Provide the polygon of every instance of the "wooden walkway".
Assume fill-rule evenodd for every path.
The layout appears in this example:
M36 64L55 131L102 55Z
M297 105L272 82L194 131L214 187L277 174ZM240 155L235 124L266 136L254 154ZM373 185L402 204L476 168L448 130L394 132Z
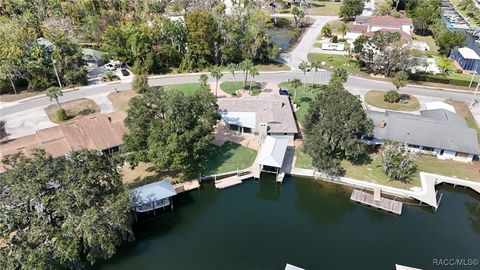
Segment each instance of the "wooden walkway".
M351 195L351 200L359 203L373 207L379 209L399 215L403 212L402 211L403 203L398 201L393 200L381 197L380 190L374 191L375 195L359 190L354 189Z
M237 174L226 178L220 179L215 181L215 187L219 189L223 189L226 188L240 184L245 180L253 177L253 173L249 172L245 172L247 173Z

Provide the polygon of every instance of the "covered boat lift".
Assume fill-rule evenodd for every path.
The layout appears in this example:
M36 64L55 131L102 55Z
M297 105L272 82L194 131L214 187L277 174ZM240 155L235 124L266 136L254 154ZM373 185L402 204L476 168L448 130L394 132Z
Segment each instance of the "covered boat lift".
M171 200L171 197L175 196L177 193L174 188L168 180L162 180L157 182L152 183L135 188L130 191L132 200L133 209L135 213L143 213L153 211L155 215L155 210L159 208L164 208L169 205L173 210L173 204Z

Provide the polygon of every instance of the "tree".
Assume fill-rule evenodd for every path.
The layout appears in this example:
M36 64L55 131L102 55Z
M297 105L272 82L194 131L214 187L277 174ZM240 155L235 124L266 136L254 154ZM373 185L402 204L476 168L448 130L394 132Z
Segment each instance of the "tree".
M326 24L322 27L321 32L322 37L329 38L332 36L332 32L331 25L327 23L328 24Z
M300 23L305 17L305 12L296 6L294 6L291 11L294 17L295 25L297 27L298 27L302 24Z
M317 169L330 175L340 175L344 172L340 163L342 159L355 159L366 153L366 146L361 140L363 137L371 134L373 129L373 124L366 116L358 97L354 96L347 91L338 91L334 89L327 88L327 90L321 92L311 104L306 114L304 127L305 133L305 141L304 148L308 154L312 157L312 165Z
M344 38L349 29L348 28L347 24L343 22L339 22L341 23L337 26L337 31L342 34L342 35Z
M252 78L251 82L249 86L249 92L251 92L252 86L254 83L255 76L259 75L258 69L255 65L251 66L248 72L249 72L249 73Z
M60 104L59 101L59 97L62 96L63 96L63 94L62 90L58 87L50 87L45 91L46 96L50 98L50 101L55 100L56 103L58 107L58 109L62 109Z
M331 80L338 79L342 84L347 82L348 78L348 71L344 68L340 67L336 67L338 68L335 68L332 74L331 79Z
M208 10L204 9L197 9L186 13L185 22L187 29L187 37L189 46L188 47L191 54L193 62L192 67L196 69L205 67L208 63L212 63L215 59L215 48L218 48L217 25L212 13Z
M290 82L291 87L294 89L294 93L293 102L295 102L296 98L297 90L302 84L302 83L299 79L295 78L296 79L292 79Z
M216 97L209 91L197 91L187 96L180 91L166 91L159 87L152 87L142 95L132 98L125 123L129 131L124 137L125 149L128 153L127 160L134 166L140 162L151 162L158 171L172 171L181 174L186 178L196 176L201 170L201 162L213 139L213 128L219 118L216 109Z
M235 73L238 68L238 65L237 65L233 63L232 63L227 66L229 67L227 67L230 72L231 73L235 83L236 90L238 90L238 86L236 78Z
M124 241L133 239L131 212L131 204L128 191L122 183L122 177L119 171L122 161L118 156L99 155L97 151L82 150L70 153L68 157L51 158L42 150L35 149L28 158L22 152L4 157L2 162L7 169L0 179L2 203L0 209L5 218L0 219L2 234L10 237L1 239L6 245L0 249L0 257L3 269L81 269L100 260L109 258L114 255L117 247Z
M459 47L466 46L466 39L467 41L466 34L463 32L457 32L446 29L442 30L436 39L436 41L439 47L439 53L445 56L449 56L452 49Z
M394 78L392 82L395 86L398 92L401 87L405 87L407 85L408 75L405 71L400 71L396 73L395 72Z
M448 74L451 70L450 66L452 65L452 61L450 58L443 56L438 60L437 65L441 73L445 76L449 75Z
M383 154L382 152L383 168L386 175L392 180L396 180L405 181L411 177L411 175L417 171L417 166L415 163L415 156L406 151L405 147L400 144L396 143L386 144Z
M318 59L314 59L311 63L310 65L313 71L314 75L312 77L312 87L315 87L315 78L318 72L321 67L321 61Z
M395 103L399 102L401 98L400 94L397 91L391 90L384 94L384 101L390 103Z
M306 84L306 72L309 70L310 66L308 62L306 61L302 61L299 65L298 67L302 72L304 76L303 84L304 88Z
M148 77L145 75L139 74L141 75L135 75L132 82L132 88L135 92L139 93L143 93L149 89Z
M380 4L378 6L375 10L375 15L380 16L390 15L390 14L392 10L392 2L389 0L388 1L384 1Z
M221 77L222 79L223 74L220 68L219 67L215 67L211 69L211 76L215 79L216 83L215 88L215 96L218 97L217 93L218 91L218 81Z
M356 16L361 14L363 12L364 6L364 1L362 0L343 0L340 9L339 16L344 20L350 20Z
M246 84L248 79L248 73L252 66L253 66L253 62L251 60L247 59L240 63L240 66L243 71L245 76L244 78L243 85L243 89L245 89L246 88Z
M208 76L204 74L201 74L199 78L200 85L200 89L204 91L210 91L210 87L208 83Z

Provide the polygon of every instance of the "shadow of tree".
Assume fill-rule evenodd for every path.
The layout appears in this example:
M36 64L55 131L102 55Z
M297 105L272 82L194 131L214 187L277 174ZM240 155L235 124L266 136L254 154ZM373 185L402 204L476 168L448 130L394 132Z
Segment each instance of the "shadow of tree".
M231 142L227 141L221 146L211 144L205 152L203 160L200 166L200 172L204 175L208 175L215 174L219 173L219 169L225 164L225 161L232 157L235 150L241 147L241 145ZM234 169L236 168L231 168Z

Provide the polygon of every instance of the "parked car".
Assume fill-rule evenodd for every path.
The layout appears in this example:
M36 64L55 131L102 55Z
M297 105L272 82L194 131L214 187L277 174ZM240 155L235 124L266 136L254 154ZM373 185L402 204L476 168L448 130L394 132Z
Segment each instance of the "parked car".
M105 65L105 67L108 71L112 71L116 70L116 66L114 64L110 63L109 63Z
M122 75L125 76L129 76L130 74L128 70L123 68L121 70Z

